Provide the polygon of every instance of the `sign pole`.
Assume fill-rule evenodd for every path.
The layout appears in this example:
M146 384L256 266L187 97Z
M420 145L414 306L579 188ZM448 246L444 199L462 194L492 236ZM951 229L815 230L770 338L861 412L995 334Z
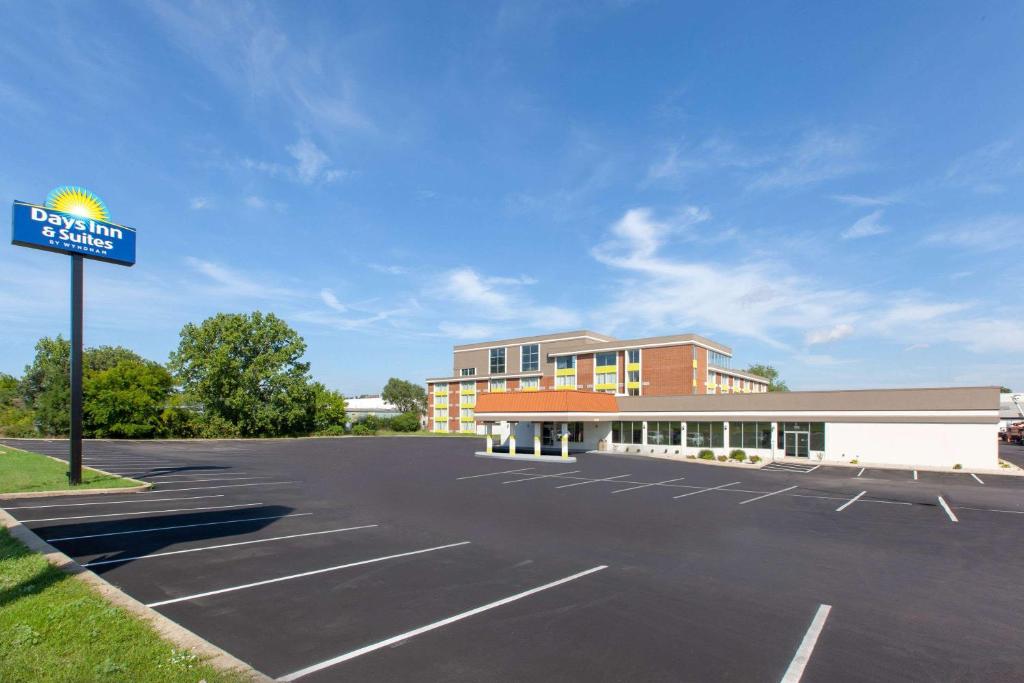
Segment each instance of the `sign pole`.
M71 328L70 373L71 395L69 481L71 485L82 484L82 425L83 403L82 390L83 368L83 310L84 258L79 255L71 255Z

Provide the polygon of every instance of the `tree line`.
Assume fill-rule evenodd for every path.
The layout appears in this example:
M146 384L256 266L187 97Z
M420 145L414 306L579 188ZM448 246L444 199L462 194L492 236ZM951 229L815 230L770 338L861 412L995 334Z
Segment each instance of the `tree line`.
M198 324L188 323L180 332L178 346L165 365L148 359L120 345L86 348L83 355L83 428L86 438L210 438L291 436L315 434L329 435L346 433L346 407L343 395L311 379L309 363L302 360L307 347L302 337L277 316L257 311L249 314L218 314ZM59 336L41 338L35 346L35 357L20 379L0 372L0 434L11 437L64 436L69 432L70 394L70 342Z

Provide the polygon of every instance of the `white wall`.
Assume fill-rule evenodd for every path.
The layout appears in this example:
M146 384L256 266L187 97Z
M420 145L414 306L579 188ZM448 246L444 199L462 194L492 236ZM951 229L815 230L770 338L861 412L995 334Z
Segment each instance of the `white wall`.
M827 423L826 428L826 451L824 460L848 461L855 458L861 463L896 464L950 468L959 463L965 468L998 468L997 424L924 424L902 423Z

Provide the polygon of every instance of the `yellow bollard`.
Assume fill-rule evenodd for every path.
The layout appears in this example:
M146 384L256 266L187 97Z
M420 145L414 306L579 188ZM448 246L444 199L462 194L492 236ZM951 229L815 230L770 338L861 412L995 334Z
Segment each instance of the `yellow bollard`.
M534 442L534 455L539 457L541 454L541 437L535 434L533 438Z
M568 458L568 449L569 437L568 433L563 433L561 437L561 454L562 458Z
M493 454L493 437L489 432L486 436L486 454Z
M516 456L516 441L515 437L514 432L510 434L509 441L509 456Z

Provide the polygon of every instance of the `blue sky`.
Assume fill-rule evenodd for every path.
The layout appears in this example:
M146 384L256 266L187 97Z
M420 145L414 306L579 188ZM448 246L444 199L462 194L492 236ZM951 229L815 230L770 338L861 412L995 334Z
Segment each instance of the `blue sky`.
M305 336L314 376L347 393L376 392L390 375L417 380L449 372L452 343L584 327L625 337L695 331L732 346L738 365L768 361L797 389L993 384L1024 388L1021 258L1024 237L1024 52L1019 48L1024 6L1015 2L709 3L648 2L490 3L7 2L0 56L0 199L40 202L56 184L80 184L103 196L115 221L138 228L137 267L87 263L86 344L123 344L165 361L183 324L222 311L275 311ZM67 332L68 259L5 244L0 247L0 370L20 374L38 337Z

